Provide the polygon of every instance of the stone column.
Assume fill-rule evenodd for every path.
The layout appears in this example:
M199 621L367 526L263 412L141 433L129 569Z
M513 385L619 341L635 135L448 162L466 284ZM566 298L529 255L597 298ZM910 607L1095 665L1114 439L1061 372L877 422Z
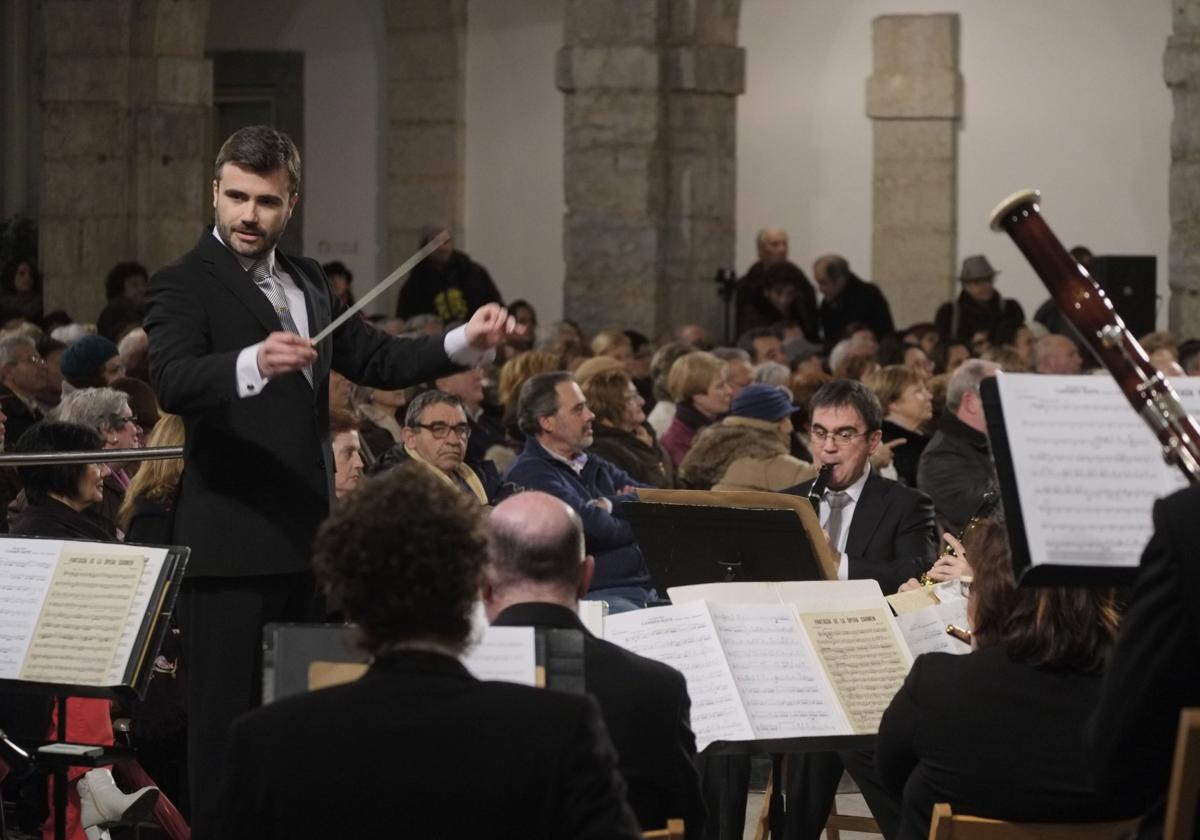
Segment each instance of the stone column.
M45 78L42 92L40 262L45 278L45 309L64 308L80 321L92 321L104 305L103 279L109 268L123 260L141 260L151 272L191 248L205 220L211 217L210 162L204 159L211 107L211 64L203 58L208 0L44 0Z
M463 233L465 144L465 85L467 25L466 0L384 0L387 28L387 236L388 265L399 265L417 249L419 228L426 222L437 221L448 224L460 239ZM386 311L393 311L399 283L390 291Z
M874 73L866 83L867 115L873 120L874 140L872 276L887 296L898 328L931 317L930 300L940 302L956 294L956 181L958 121L962 112L962 78L959 72L959 20L956 14L884 15L873 20Z
M655 337L682 323L695 321L716 329L719 303L712 280L717 268L733 266L734 249L736 96L744 90L744 50L736 46L739 3L734 0L697 0L687 3L664 0L567 0L563 46L558 55L558 87L565 93L565 313L591 331L621 324Z
M1164 79L1172 93L1174 116L1172 124L1169 199L1171 227L1168 266L1168 279L1170 295L1168 328L1180 336L1191 336L1200 331L1200 0L1181 0L1173 4L1173 33L1168 39L1164 57Z

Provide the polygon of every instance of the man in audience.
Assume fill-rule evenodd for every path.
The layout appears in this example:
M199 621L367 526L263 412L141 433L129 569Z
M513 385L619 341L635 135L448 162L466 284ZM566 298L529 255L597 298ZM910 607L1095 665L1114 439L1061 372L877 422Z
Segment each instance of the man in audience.
M471 428L467 444L467 459L476 464L485 460L488 449L495 445L503 445L507 438L502 423L484 411L484 401L483 373L480 368L474 367L454 374L436 379L434 385L437 390L459 397Z
M835 254L829 254L819 258L814 265L814 279L823 297L819 310L820 325L826 352L830 351L843 338L846 327L856 322L861 322L871 329L877 339L892 333L895 329L887 300L875 284L863 281L852 272L845 258Z
M526 446L504 477L518 487L540 490L567 503L582 519L588 553L595 557L595 572L587 598L608 602L611 613L642 608L656 597L644 559L629 522L613 514L616 503L636 498L637 483L628 474L603 459L584 452L593 443L592 422L594 417L574 377L565 371L535 375L521 387L518 403L518 428L527 436Z
M434 314L444 322L460 322L468 320L474 312L487 303L503 303L502 298L488 271L465 253L454 248L454 240L452 236L426 259L415 267L400 289L396 312L396 317L407 318L423 314ZM440 223L428 223L421 228L419 244L422 248L442 233L450 233L448 226Z
M690 703L683 675L665 665L642 657L593 636L577 618L578 601L587 591L594 568L593 558L585 555L582 525L577 513L561 501L541 492L531 491L514 495L498 505L490 516L489 555L482 592L488 618L492 625L576 629L584 633L584 675L587 692L597 699L609 734L617 750L619 769L628 787L628 800L644 830L664 826L669 818L683 818L689 836L699 836L704 822L704 808L695 764L696 748L689 721Z
M757 365L764 362L787 363L787 358L783 348L783 344L778 331L770 327L757 327L747 331L739 337L738 346L750 355L752 364Z
M613 750L593 698L473 678L458 660L466 646L487 551L485 525L479 507L414 463L368 481L336 510L317 537L312 564L330 599L352 621L373 664L357 681L284 699L242 718L234 726L220 787L221 830L195 839L264 840L305 837L486 837L641 838L627 803Z
M758 259L738 281L736 307L738 335L750 329L789 320L799 322L806 336L815 341L818 336L817 301L815 292L805 273L789 259L788 234L780 228L768 227L759 231L756 240Z
M896 592L903 583L924 573L935 562L937 539L932 503L924 493L883 477L869 466L870 456L880 447L883 410L873 393L859 381L836 380L821 387L811 399L811 438L815 467L832 466L827 488L821 499L819 520L831 547L839 557L838 580L874 578L886 595ZM827 820L844 766L851 772L880 825L899 825L898 802L875 779L873 754L869 752L804 754L792 763L787 779L788 803L785 838L817 838ZM805 496L813 484L811 480L783 492Z
M1034 351L1034 368L1037 373L1054 374L1080 374L1082 367L1082 358L1076 345L1069 337L1057 334L1049 334L1037 340Z
M396 389L478 363L511 326L507 313L495 304L479 310L466 325L443 336L399 340L352 317L316 347L311 340L342 311L316 261L284 255L275 247L300 197L300 155L290 137L266 125L240 128L221 147L215 164L212 190L215 222L187 255L153 275L148 293L145 326L150 338L151 379L164 410L183 416L186 432L185 467L174 512L175 540L192 550L177 609L188 667L189 761L193 829L210 833L221 806L213 785L232 719L253 706L261 688L261 631L266 622L310 620L314 601L309 566L311 540L332 502L334 466L328 436L328 381L331 368L365 386Z
M984 255L973 255L964 259L959 276L962 290L954 301L941 304L935 316L935 323L939 334L943 339L954 338L970 342L977 353L981 353L987 348L974 339L982 335L982 344L988 344L988 334L999 321L1025 322L1024 311L1015 300L1003 298L995 289L995 279L998 274Z
M726 379L734 398L748 385L752 383L754 378L754 364L751 360L751 353L741 348L721 347L711 351L714 356L727 363L727 375Z
M676 341L687 344L693 349L709 350L714 345L707 329L698 324L685 324L678 329L676 335Z
M471 431L461 397L437 390L428 390L418 395L407 406L402 434L403 440L384 454L372 472L376 472L410 460L422 464L442 481L473 498L483 506L495 501L500 485L498 473L490 461L477 462L470 458L467 444Z
M0 408L6 416L7 440L14 444L29 426L43 418L43 414L36 401L39 390L44 387L47 373L44 361L37 352L33 340L23 335L13 335L0 340Z
M358 487L363 475L363 464L358 420L349 411L338 408L330 408L330 435L335 467L334 486L336 500L340 502L345 496Z
M1031 330L1023 322L1011 321L1000 321L992 328L989 338L992 346L1006 349L1016 353L1024 364L1027 370L1033 370L1034 362L1035 339Z
M929 495L940 523L945 530L957 534L963 530L987 493L997 491L997 478L990 454L986 421L979 386L984 379L995 376L999 368L995 363L973 358L960 366L951 376L947 385L945 410L941 414L936 431L920 457L917 470L917 487Z

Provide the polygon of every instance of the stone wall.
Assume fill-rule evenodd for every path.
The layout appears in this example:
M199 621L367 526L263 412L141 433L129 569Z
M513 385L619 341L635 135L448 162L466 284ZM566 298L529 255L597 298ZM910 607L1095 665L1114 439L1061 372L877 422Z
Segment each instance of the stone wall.
M1172 93L1174 112L1172 125L1169 194L1171 229L1168 272L1170 299L1168 327L1179 336L1188 337L1200 334L1200 0L1180 0L1173 4L1173 35L1169 37L1164 57L1164 78Z
M92 321L104 304L103 278L111 266L123 260L140 260L152 271L191 248L204 221L211 216L211 175L204 151L211 111L211 64L203 58L208 6L207 0L44 0L45 74L42 92L40 262L45 278L45 309L64 308L79 320Z

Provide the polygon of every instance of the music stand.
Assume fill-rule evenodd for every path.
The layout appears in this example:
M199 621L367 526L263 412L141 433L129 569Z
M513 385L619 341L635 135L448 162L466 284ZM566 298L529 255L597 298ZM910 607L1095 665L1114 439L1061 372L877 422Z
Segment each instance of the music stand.
M638 501L619 504L618 514L630 521L657 590L661 593L672 587L706 583L741 581L778 581L836 579L837 560L824 537L810 502L803 497L769 492L669 491L639 489Z

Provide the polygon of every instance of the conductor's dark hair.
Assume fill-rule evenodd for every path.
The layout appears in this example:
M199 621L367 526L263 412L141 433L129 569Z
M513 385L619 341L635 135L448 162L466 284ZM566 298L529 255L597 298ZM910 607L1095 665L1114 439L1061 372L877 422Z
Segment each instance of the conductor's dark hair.
M103 439L97 431L81 424L55 421L40 421L29 427L21 436L11 451L17 454L26 454L56 452L96 451L103 447ZM50 501L51 494L73 499L79 495L80 484L87 471L88 464L50 464L42 466L18 466L17 472L24 488L27 500L32 505L43 505Z
M881 429L883 417L882 407L874 393L860 381L848 379L837 379L823 385L812 397L809 404L810 415L820 408L833 407L849 407L855 409L862 418L868 433Z
M223 165L231 162L248 169L256 174L264 176L281 168L287 171L290 195L298 195L301 181L301 157L297 147L288 135L269 126L256 125L239 128L226 140L219 150L214 167L214 179L219 182Z
M500 584L518 584L523 581L554 584L572 590L578 585L584 557L584 538L581 520L576 512L567 508L569 523L556 533L532 537L506 520L498 519L491 522L489 529L489 557L492 573Z
M129 278L138 276L149 277L146 267L136 261L117 263L107 274L105 282L106 299L111 300L121 297L124 292L125 281Z
M430 641L461 651L471 631L471 618L486 557L486 536L481 508L473 498L454 489L422 464L408 462L363 481L358 492L343 500L319 530L314 545L313 568L331 604L359 626L360 645L377 657L401 642Z
M540 418L550 416L558 411L558 398L557 387L560 383L574 381L574 376L568 371L554 371L533 376L522 385L518 399L518 427L526 436L535 437L541 433Z

